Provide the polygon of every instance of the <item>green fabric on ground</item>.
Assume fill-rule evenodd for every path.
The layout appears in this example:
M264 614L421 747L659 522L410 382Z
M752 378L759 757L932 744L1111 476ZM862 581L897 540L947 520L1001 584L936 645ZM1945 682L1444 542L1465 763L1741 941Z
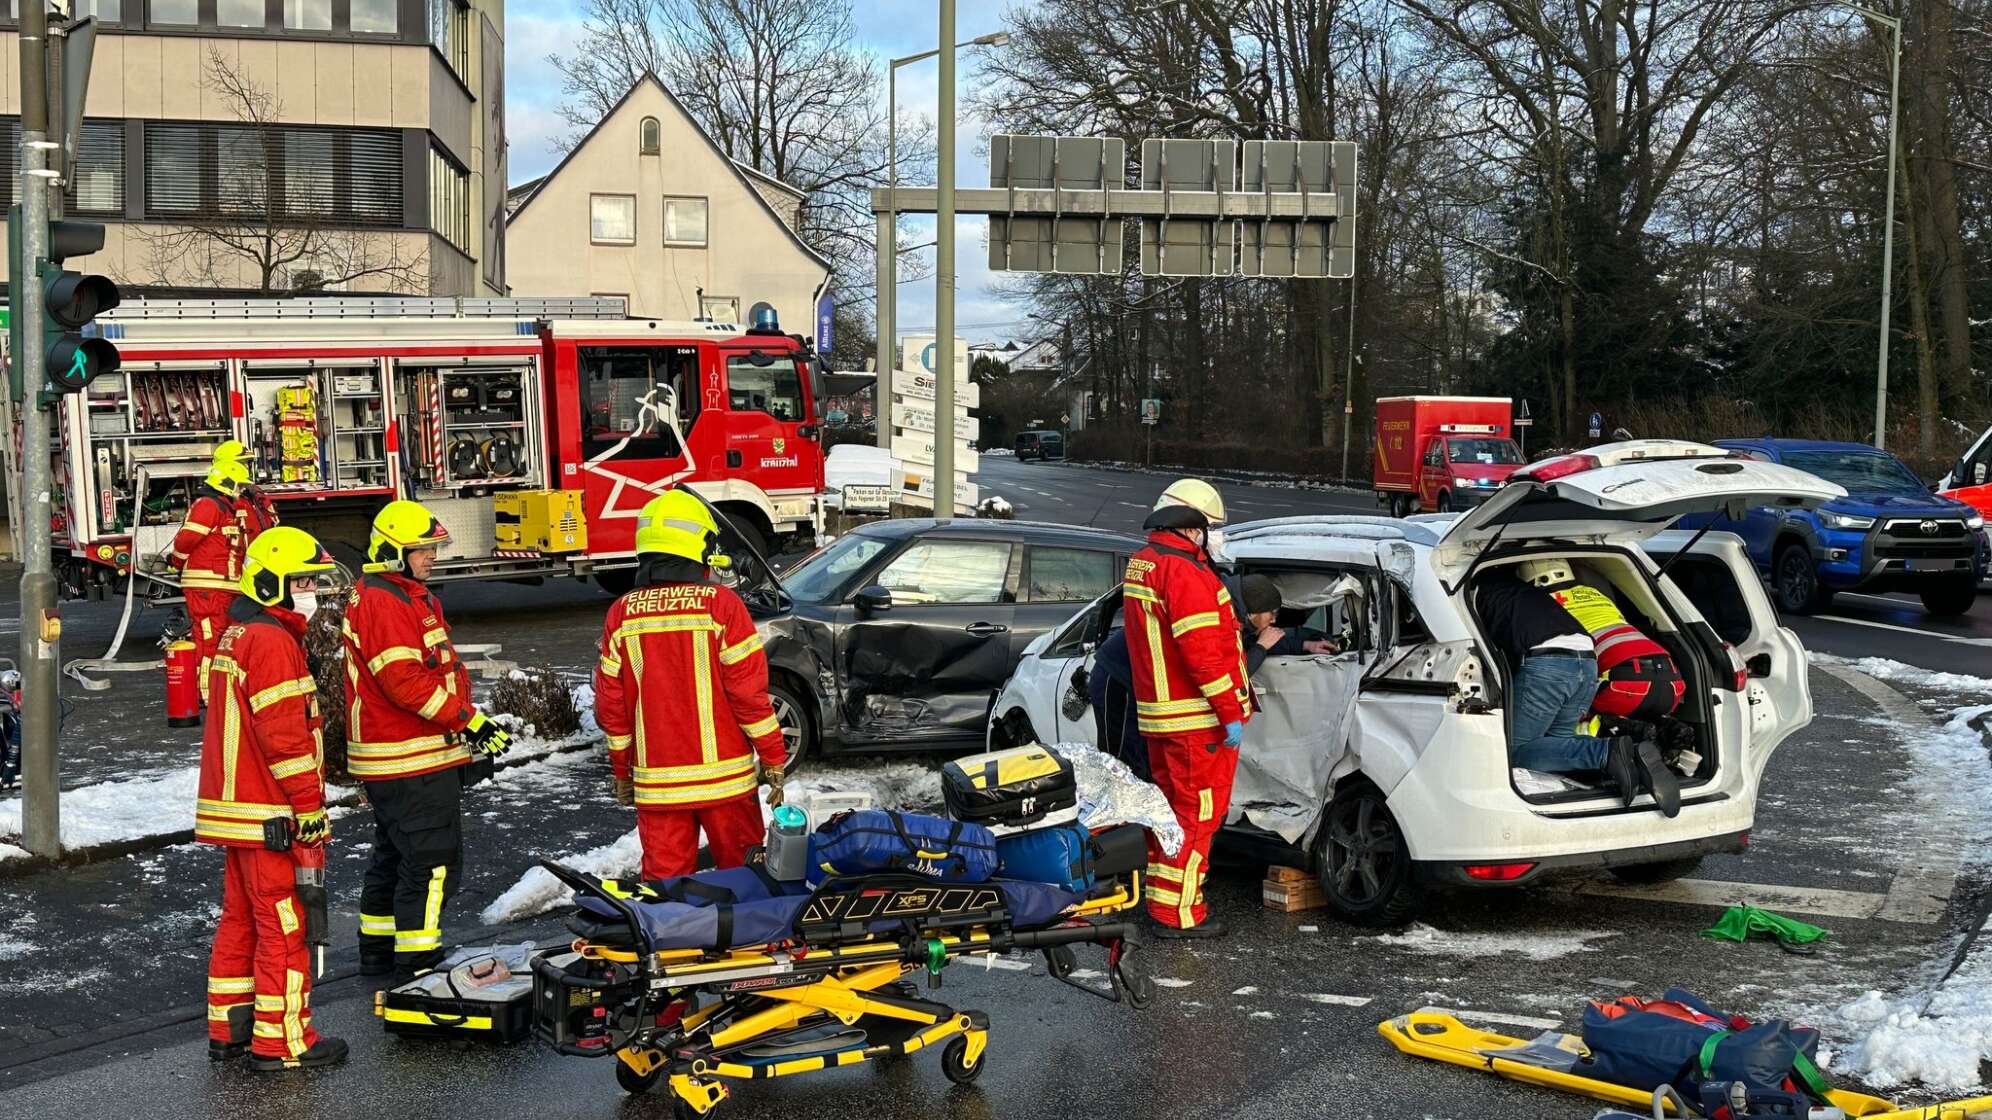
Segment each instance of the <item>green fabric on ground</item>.
M1828 930L1755 907L1739 905L1728 909L1713 927L1700 933L1704 937L1745 942L1753 935L1768 935L1785 944L1807 944L1826 938Z

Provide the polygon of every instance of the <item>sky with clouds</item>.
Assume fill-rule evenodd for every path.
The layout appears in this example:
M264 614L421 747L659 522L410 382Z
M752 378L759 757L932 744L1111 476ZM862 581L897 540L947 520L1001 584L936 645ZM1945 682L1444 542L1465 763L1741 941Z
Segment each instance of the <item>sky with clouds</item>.
M560 113L562 77L549 55L571 52L583 35L574 0L509 0L506 6L507 106L511 177L515 184L548 172L559 159L558 140L570 131ZM973 341L1032 340L1036 324L1022 320L1023 309L996 293L987 266L987 218L976 216L957 218L957 333ZM883 61L931 49L937 42L938 6L935 0L859 0L853 6L858 46ZM967 114L957 116L957 183L962 186L987 186L987 123ZM901 119L937 114L937 63L933 60L901 67L897 83ZM899 333L932 332L935 285L931 278L899 285ZM984 0L957 3L957 41L964 41L1002 29L1005 6ZM961 89L972 88L976 78L975 52L961 52L957 80ZM908 235L915 244L933 240L932 218L911 219Z

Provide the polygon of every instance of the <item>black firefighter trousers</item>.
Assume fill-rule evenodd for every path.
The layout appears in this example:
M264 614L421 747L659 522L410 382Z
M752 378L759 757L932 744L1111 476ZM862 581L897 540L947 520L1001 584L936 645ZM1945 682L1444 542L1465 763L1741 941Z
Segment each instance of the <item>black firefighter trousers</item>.
M374 814L375 832L371 862L365 874L360 900L360 952L362 968L372 973L390 966L404 974L435 965L444 955L442 924L444 908L460 884L462 844L461 799L467 767L456 766L424 775L366 782L366 793Z

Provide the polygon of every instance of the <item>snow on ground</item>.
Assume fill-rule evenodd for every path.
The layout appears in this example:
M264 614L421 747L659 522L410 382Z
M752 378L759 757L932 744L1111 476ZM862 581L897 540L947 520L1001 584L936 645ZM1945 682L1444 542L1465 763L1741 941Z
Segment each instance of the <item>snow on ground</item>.
M64 791L61 796L60 833L64 849L89 847L193 829L200 767L194 766L172 771L163 777L99 783ZM0 836L19 837L22 829L22 798L0 803Z
M1809 651L1809 660L1814 663L1846 667L1893 684L1932 688L1936 690L1982 692L1992 691L1992 679L1927 669L1884 658L1870 657L1853 659Z
M1937 983L1890 998L1873 990L1838 1010L1840 1036L1855 1039L1836 1054L1832 1068L1883 1089L1916 1081L1936 1090L1973 1090L1982 1086L1981 1061L1992 1060L1992 942L1977 941L1954 973ZM1902 743L1910 755L1922 827L1936 834L1948 830L1963 838L1965 862L1984 864L1988 805L1992 805L1992 765L1988 765L1985 738L1971 723L1992 710L1992 705L1957 708L1939 728L1903 735ZM1852 663L1861 671L1881 676L1870 665L1907 670L1900 679L1922 684L1945 678L1931 687L1958 688L1977 678L1914 669L1877 658Z
M8 860L26 858L29 854L26 850L11 844L0 843L0 863Z
M1423 954L1479 958L1508 953L1523 955L1534 961L1548 961L1577 953L1598 951L1600 947L1591 943L1618 936L1620 931L1561 931L1539 934L1446 931L1424 923L1415 923L1401 933L1385 934L1372 939L1386 946Z
M941 802L938 768L926 763L887 763L867 765L813 767L787 784L784 791L791 802L803 803L811 792L865 792L877 808L929 809ZM543 868L533 867L482 911L480 917L485 924L499 924L521 920L570 903L573 893ZM640 872L641 846L635 829L611 843L574 854L553 856L554 861L601 878L635 878Z

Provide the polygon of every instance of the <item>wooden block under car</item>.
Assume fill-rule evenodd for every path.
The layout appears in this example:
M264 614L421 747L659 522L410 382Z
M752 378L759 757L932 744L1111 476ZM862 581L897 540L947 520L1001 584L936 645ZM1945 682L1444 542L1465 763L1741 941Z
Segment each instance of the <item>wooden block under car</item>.
M1305 869L1278 865L1268 865L1264 879L1269 882L1289 883L1306 882L1314 881L1314 875Z
M1327 905L1325 894L1318 882L1310 878L1304 882L1281 882L1269 879L1262 882L1262 902L1267 909L1288 913L1323 908Z

